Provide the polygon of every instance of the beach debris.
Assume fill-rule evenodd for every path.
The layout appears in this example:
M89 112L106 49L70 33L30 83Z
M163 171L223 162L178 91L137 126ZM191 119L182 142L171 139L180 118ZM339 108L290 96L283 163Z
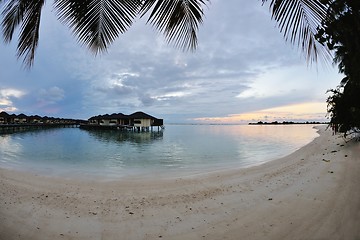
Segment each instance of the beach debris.
M131 215L135 214L133 212L129 212L130 216Z
M338 151L334 150L332 151L330 152L332 153L336 153Z
M348 155L345 155L345 157L348 157Z
M274 199L272 198L267 199L270 201Z
M321 160L325 162L330 162L330 160L324 159Z
M335 173L332 171L328 171L328 173Z

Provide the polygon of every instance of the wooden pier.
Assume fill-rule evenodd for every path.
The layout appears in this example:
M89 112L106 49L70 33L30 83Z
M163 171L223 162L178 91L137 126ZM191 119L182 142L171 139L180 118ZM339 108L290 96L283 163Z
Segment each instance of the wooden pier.
M164 129L164 125L158 126L143 127L139 127L132 125L105 125L87 124L80 124L80 126L78 126L82 129L93 130L122 130L126 131L143 132L154 131L154 128L158 130L157 131Z
M80 124L78 123L36 123L30 124L26 123L22 123L20 124L0 124L0 133L10 133L22 131L36 130L52 128L62 128L75 127L79 127Z
M127 130L137 132L147 132L155 130L159 131L164 129L163 119L156 118L143 112L137 112L127 115L121 113L117 113L94 116L88 119L87 121L83 120L70 119L47 117L41 117L37 115L31 116L27 116L24 114L9 114L5 112L0 112L0 133L10 133L22 131L30 131L50 128L71 127L79 127L83 129L97 129L103 130L107 129L122 130Z

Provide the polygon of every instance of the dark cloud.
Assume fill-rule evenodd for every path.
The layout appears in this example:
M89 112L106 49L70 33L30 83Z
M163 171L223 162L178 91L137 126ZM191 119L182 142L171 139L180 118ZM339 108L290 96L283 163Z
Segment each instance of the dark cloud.
M65 94L64 90L56 86L55 86L48 89L40 89L38 92L38 101L43 103L46 104L54 104L64 99L65 95Z

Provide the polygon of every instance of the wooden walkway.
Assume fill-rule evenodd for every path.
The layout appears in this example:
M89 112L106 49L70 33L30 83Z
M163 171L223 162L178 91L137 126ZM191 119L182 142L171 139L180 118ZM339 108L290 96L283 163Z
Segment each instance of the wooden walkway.
M96 130L106 130L104 129L113 130L127 130L141 132L153 131L155 127L156 128L158 132L159 131L165 127L163 125L159 126L141 127L137 127L130 125L107 125L89 124L80 124L80 128L82 129L86 129L91 130L91 129Z
M0 133L11 133L25 131L39 130L43 129L54 128L62 128L71 127L92 130L90 129L99 130L127 130L137 132L142 132L153 131L154 129L158 131L162 130L165 127L163 126L137 127L129 125L100 125L90 124L68 123L40 123L34 124L23 123L19 124L0 124Z
M79 124L77 123L41 123L33 124L23 123L21 124L0 124L0 133L8 133L21 131L34 130L51 128L68 127L79 127Z

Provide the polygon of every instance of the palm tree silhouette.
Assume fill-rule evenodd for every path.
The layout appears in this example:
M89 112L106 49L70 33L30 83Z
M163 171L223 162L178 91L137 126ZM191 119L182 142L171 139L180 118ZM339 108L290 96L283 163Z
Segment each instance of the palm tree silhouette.
M203 8L209 0L54 0L53 7L59 20L70 28L80 43L86 46L95 54L106 51L110 44L121 34L127 31L137 17L142 17L149 13L148 22L163 34L168 42L172 43L177 47L187 50L194 50L197 45L197 32L199 24L203 22ZM23 62L26 67L30 67L34 64L35 52L38 45L40 22L42 10L46 0L0 0L0 6L3 6L1 27L5 43L11 42L16 28L20 26L18 43L17 48L17 58L23 58Z
M323 45L317 41L316 36L319 26L330 16L328 11L329 5L332 0L262 0L263 4L270 1L270 10L272 14L272 18L276 21L280 30L283 34L285 39L293 44L298 46L305 54L308 61L317 62L318 58L327 61L332 60L332 56L329 48L325 45Z
M142 17L149 13L148 22L165 35L167 41L184 50L194 50L197 46L197 31L199 26L203 21L203 9L210 0L54 0L53 7L60 21L68 26L80 42L96 54L104 52L119 35L127 31L137 17ZM330 0L262 0L263 4L270 1L270 9L273 18L277 23L286 40L300 47L310 61L317 61L319 56L325 59L330 59L330 53L326 46L320 45L315 38L317 28L327 16L327 7ZM0 0L4 7L1 23L4 41L8 43L12 40L15 29L20 26L17 54L18 58L23 57L23 62L27 68L34 64L35 52L38 45L41 12L46 0Z

